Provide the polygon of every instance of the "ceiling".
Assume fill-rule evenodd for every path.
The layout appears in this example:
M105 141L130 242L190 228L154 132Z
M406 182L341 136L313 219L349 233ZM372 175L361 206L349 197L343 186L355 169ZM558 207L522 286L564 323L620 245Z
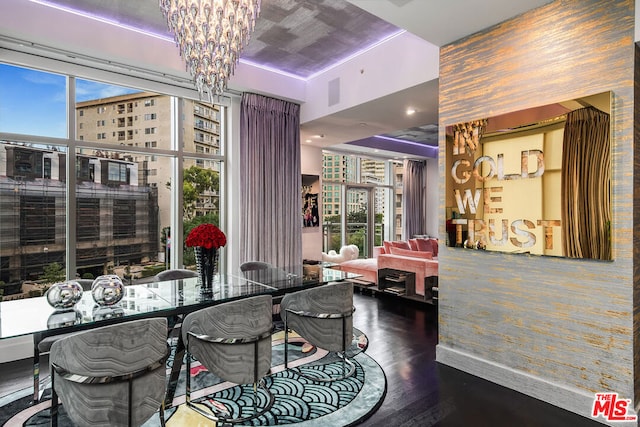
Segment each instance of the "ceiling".
M437 46L442 46L546 3L551 0L484 0L480 8L473 0L426 1L422 0L262 0L260 15L250 42L243 52L241 60L261 65L304 78L314 75L356 52L360 51L402 30L406 30ZM424 145L437 146L438 81L433 80L301 125L301 141L324 147L347 147L354 152L379 148L385 153L383 141L391 139L410 141L406 148L396 150L403 153L421 155L415 149ZM171 37L157 0L47 0L47 2L87 14L109 19L120 24ZM411 117L404 114L409 105L421 112ZM386 139L370 137L382 134Z

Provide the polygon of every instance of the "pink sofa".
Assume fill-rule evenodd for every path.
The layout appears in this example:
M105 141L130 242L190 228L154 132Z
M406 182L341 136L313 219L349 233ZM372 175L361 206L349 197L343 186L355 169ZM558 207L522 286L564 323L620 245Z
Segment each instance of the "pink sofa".
M377 275L378 266L377 268L377 258L368 258L366 259L361 259L351 260L340 263L340 270L352 273L361 275L360 279L370 282L377 283L378 280Z
M425 296L425 282L427 278L438 276L438 260L432 255L437 254L437 242L433 239L427 239L433 241L428 244L434 246L431 252L418 250L412 251L411 247L417 248L417 244L414 240L410 246L408 242L384 242L386 246L374 247L374 258L350 260L340 263L340 270L362 275L362 279L371 282L378 283L378 269L386 268L412 272L416 275L415 280L416 294ZM422 250L427 242L419 242ZM406 245L410 248L406 250Z
M438 261L435 259L426 259L390 254L380 254L377 260L377 265L378 269L382 269L386 268L411 272L415 273L415 290L416 294L424 296L425 294L425 279L431 277L438 277Z

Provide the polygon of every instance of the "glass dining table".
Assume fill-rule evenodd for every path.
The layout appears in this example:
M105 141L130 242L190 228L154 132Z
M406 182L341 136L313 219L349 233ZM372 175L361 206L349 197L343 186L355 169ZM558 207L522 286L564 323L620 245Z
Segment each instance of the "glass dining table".
M56 310L48 304L45 296L0 302L0 340L26 335L33 335L34 357L34 402L40 399L39 364L41 344L47 340L55 340L66 334L141 318L162 317L169 319L171 325L177 325L178 330L169 331L169 335L177 336L176 351L171 368L166 404L171 406L184 352L184 345L179 332L180 318L187 314L209 306L258 295L270 294L276 298L290 292L356 277L357 275L336 270L320 265L300 265L282 268L277 268L233 274L216 274L211 292L203 292L197 278L182 279L125 286L122 300L114 306L101 306L95 303L90 291L83 292L82 297L72 309Z

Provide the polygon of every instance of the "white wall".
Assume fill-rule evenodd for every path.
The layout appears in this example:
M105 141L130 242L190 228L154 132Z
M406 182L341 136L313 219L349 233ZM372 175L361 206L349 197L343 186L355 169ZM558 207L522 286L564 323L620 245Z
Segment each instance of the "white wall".
M430 236L438 236L438 226L439 216L444 214L444 212L439 212L439 184L438 159L432 159L427 159L426 172L426 227L425 232Z
M306 101L301 110L301 119L302 123L344 110L361 104L438 78L439 72L439 48L409 33L405 32L307 81ZM329 82L339 79L339 101L334 105L329 106Z
M636 0L635 3L635 23L636 21L635 30L635 34L634 41L636 42L640 41L640 25L638 25L638 22L640 22L640 0Z
M0 341L0 363L5 363L11 361L33 357L33 340L32 335L27 335L14 338L7 339Z
M321 260L322 244L322 226L318 227L302 227L302 259ZM301 147L301 173L308 175L317 175L322 177L322 159L323 157L321 148L311 146L303 144ZM322 225L322 197L319 197L319 211L321 216L320 222Z
M228 236L240 236L240 215L234 215L233 212L240 212L241 206L241 195L239 191L241 174L243 170L240 164L240 120L241 98L234 95L231 99L231 104L228 110L226 136L226 156L227 160L226 164L225 201L227 206L224 214L224 223L226 227ZM232 274L238 272L241 263L240 256L240 247L239 242L229 238L225 250L227 272Z

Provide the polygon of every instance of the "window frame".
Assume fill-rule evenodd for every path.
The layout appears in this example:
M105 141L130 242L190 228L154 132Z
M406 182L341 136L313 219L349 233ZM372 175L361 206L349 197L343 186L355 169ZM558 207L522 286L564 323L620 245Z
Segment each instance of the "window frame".
M110 142L106 134L101 132L95 141L87 140L82 136L76 136L75 83L77 79L93 80L101 83L129 87L169 96L173 105L178 105L178 99L183 98L198 102L197 91L154 80L152 74L145 77L133 77L114 72L79 66L35 55L25 54L27 60L19 64L4 60L3 64L31 70L62 75L67 79L67 122L68 136L64 138L22 134L16 135L0 131L0 138L9 141L22 141L39 144L52 143L65 147L67 159L65 167L67 180L67 200L66 209L67 215L65 236L67 243L66 259L67 277L74 278L76 269L76 253L75 246L78 240L75 225L75 209L70 208L76 204L68 201L75 196L76 178L76 160L78 148L98 149L133 152L143 154L168 156L174 165L181 165L186 155L197 163L219 162L220 184L219 208L220 226L224 227L227 206L224 186L227 163L224 148L228 135L222 135L226 126L222 121L228 120L230 102L228 98L223 98L219 108L220 123L219 152L214 154L190 152L184 153L183 144L177 143L178 137L177 133L172 137L176 140L171 149L159 149L155 147L123 147L116 142ZM172 228L176 236L182 235L181 187L171 196ZM182 258L182 250L175 250L170 261L169 267L177 268L181 266ZM177 107L172 107L172 119L177 130L183 122ZM181 167L171 167L170 179L180 183L182 179ZM118 111L123 114L132 112L139 105L125 102ZM142 100L145 108L156 105L155 100ZM173 243L173 248L182 247L182 239L178 237ZM83 109L78 109L77 113L79 117L87 117ZM100 114L106 112L106 107L102 107ZM152 135L158 132L154 126Z

